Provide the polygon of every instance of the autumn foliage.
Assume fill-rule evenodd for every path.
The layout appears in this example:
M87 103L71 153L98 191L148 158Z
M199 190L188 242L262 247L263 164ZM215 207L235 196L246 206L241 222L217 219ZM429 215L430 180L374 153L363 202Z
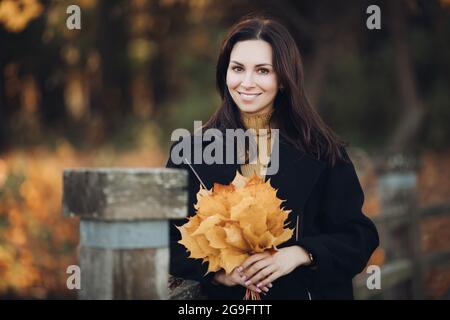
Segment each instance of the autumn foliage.
M76 264L76 247L78 240L78 221L63 216L61 212L62 184L62 178L61 173L64 166L71 166L77 163L74 151L69 145L64 143L59 146L53 153L44 148L36 148L27 152L18 150L9 153L0 159L0 296L12 297L43 298L53 295L63 296L62 291L70 297L70 293L65 287L66 269L68 265Z
M117 152L110 146L102 146L92 151L77 150L70 144L62 140L53 148L41 146L30 148L25 151L19 149L0 155L0 298L76 298L76 291L67 290L66 282L68 275L66 271L69 265L78 264L79 218L64 216L62 212L62 175L64 168L79 167L112 167L161 166L164 160L164 155L156 144L153 133L145 129L138 139L138 148L124 152Z
M182 238L179 242L185 246L190 252L190 258L202 259L208 263L208 272L214 272L223 268L227 274L246 260L250 254L262 252L266 250L275 249L280 244L292 238L293 230L285 227L285 222L290 211L281 208L282 201L276 195L276 191L270 184L270 180L265 182L255 175L251 178L246 178L237 173L235 178L230 185L214 184L212 190L200 189L197 195L196 215L190 217L188 222L179 228Z

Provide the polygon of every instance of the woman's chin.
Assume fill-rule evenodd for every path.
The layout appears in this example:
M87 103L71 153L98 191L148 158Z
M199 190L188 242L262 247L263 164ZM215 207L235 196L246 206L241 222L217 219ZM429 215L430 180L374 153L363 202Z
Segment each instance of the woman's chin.
M241 112L249 114L254 114L263 113L267 110L269 110L266 107L262 106L258 106L244 105L246 106L239 105L238 107L240 111Z

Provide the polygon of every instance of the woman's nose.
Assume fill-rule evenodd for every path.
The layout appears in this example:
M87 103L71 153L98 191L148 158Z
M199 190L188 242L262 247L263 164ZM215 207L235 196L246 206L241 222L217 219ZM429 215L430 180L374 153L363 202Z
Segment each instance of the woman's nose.
M242 82L241 81L241 86L245 88L249 88L254 86L254 82L252 73L251 72L247 72L249 73L246 73Z

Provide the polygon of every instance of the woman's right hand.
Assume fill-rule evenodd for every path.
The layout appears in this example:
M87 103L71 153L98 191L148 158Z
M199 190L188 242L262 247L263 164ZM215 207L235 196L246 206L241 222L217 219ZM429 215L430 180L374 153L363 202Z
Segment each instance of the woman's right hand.
M255 292L261 293L263 291L267 293L272 286L271 282L268 286L266 286L262 288L261 287L262 291L253 284L251 284L247 286L245 284L246 280L243 273L239 272L236 267L230 274L226 274L224 270L223 269L215 273L214 280L217 282L226 286L233 287L231 286L241 285Z

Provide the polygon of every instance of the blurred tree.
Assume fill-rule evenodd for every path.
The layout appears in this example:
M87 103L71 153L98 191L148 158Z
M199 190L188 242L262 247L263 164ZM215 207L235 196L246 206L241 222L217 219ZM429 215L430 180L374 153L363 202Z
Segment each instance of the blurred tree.
M445 136L450 133L444 121L449 115L445 106L448 96L449 45L447 40L450 32L448 2L441 0L377 1L382 10L382 30L370 31L365 27L366 8L372 2L352 0L345 6L330 0L300 2L291 0L204 1L84 0L79 2L82 12L82 30L70 31L65 27L66 9L71 1L23 1L34 10L17 11L11 0L0 2L0 43L5 50L0 50L0 147L3 151L8 145L37 143L51 140L50 136L62 135L79 145L96 145L113 141L125 131L134 131L133 126L140 121L159 121L162 125L163 140L167 140L167 135L174 127L189 126L194 118L205 120L219 104L214 84L214 68L220 43L228 27L243 16L250 13L266 13L279 19L291 30L303 54L306 72L305 82L310 99L331 125L346 138L359 145L394 150L413 145L407 141L417 141L416 146L446 146L448 142ZM35 120L31 121L23 102L35 99ZM22 23L10 24L15 16ZM34 122L34 131L26 128Z
M409 146L416 137L425 113L425 108L419 90L414 72L411 50L407 37L409 26L404 14L407 10L407 5L406 1L392 1L388 3L389 13L389 20L392 36L392 42L394 58L394 63L398 88L402 103L402 106L398 106L402 109L402 115L387 145L387 149L389 153L396 153L404 151Z

